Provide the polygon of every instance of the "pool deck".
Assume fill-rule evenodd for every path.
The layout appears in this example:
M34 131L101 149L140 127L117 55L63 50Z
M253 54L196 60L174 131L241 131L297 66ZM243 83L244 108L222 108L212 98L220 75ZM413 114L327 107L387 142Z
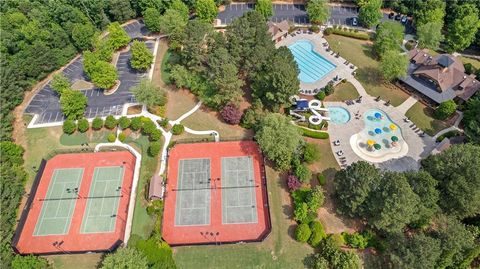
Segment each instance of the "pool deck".
M343 63L347 61L341 57L337 58L331 53L334 51L326 52L326 47L322 44L327 42L323 37L323 33L313 33L311 34L297 34L294 36L289 35L284 39L278 42L276 45L277 48L283 46L288 46L298 41L307 40L311 42L314 46L313 50L336 66L332 71L328 73L318 81L311 83L304 83L300 80L300 89L303 90L311 91L310 93L300 92L303 94L310 95L314 95L317 93L312 90L325 87L329 81L332 81L338 74L339 80L334 83L339 83L343 78L347 78L347 81L351 77L353 72L358 68L351 63L347 65ZM349 67L351 66L355 67L352 69Z
M435 140L431 137L427 135L420 137L421 131L416 132L410 127L413 123L404 121L405 115L395 107L391 106L386 106L384 101L377 102L371 96L363 96L361 103L354 103L354 105L348 105L342 102L324 102L324 106L339 106L348 110L350 114L351 118L349 122L345 124L329 124L330 141L334 155L340 165L344 164L349 165L355 162L365 160L354 152L350 144L350 140L351 136L360 132L366 127L363 118L364 113L371 109L378 109L384 111L396 125L400 127L402 131L402 135L408 146L408 151L405 157L393 158L387 156L379 162L374 164L380 168L395 171L419 170L420 165L419 161L429 155L431 151L435 148ZM340 149L344 152L343 157L346 157L346 162L342 164L337 153ZM332 145L335 140L341 141L339 146ZM356 118L355 114L359 113L360 117Z

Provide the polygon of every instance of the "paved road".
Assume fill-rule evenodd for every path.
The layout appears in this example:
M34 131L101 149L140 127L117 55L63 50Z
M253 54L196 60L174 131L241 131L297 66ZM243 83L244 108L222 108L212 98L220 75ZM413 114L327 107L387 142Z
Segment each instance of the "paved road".
M106 96L101 89L95 89L83 90L82 92L88 99L88 104L84 115L88 118L100 117L110 115L120 115L124 104L135 101L133 95L129 90L133 86L137 84L142 77L146 76L146 73L138 72L129 67L129 60L131 56L130 51L120 53L116 66L121 84L114 94ZM51 87L51 81L36 94L26 109L25 113L39 115L35 124L58 122L65 120L65 118L61 111L59 100L59 96L55 93ZM83 57L78 58L63 70L63 73L72 83L77 80L87 80L86 76L83 70ZM128 34L133 38L137 38L147 34L145 26L140 22L135 22L124 27ZM153 51L154 45L154 41L146 41L147 47Z

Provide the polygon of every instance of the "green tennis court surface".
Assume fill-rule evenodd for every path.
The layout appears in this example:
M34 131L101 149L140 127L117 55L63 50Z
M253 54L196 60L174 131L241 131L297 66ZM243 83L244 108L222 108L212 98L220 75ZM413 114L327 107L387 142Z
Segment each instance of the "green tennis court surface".
M115 230L115 226L119 202L123 190L121 188L124 175L124 170L123 166L114 166L110 167L99 167L95 168L93 178L88 197L84 197L87 199L87 204L81 227L81 233L94 233L111 232Z
M54 170L47 192L46 196L43 200L41 212L35 227L34 236L57 235L67 234L69 229L73 213L78 196L74 189L79 187L82 179L84 168L68 168L66 169L58 169Z
M210 159L186 159L179 161L178 189L176 191L175 226L189 226L206 225L210 223L210 169Z
M253 159L250 157L224 157L222 160L222 223L225 224L250 223L257 223L256 188L253 172Z

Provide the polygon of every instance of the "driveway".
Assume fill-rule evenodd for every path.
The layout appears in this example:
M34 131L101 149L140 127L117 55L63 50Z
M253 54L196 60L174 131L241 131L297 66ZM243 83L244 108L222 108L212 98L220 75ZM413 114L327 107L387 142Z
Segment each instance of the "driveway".
M138 83L142 77L146 76L146 73L136 71L129 67L129 60L131 56L131 51L120 53L116 66L120 83L120 85L116 92L108 96L103 94L103 90L99 89L90 89L81 91L88 99L85 115L86 118L102 117L109 115L120 115L124 104L128 103L135 102L133 95L129 90L130 88ZM60 110L59 97L51 87L51 80L36 94L25 110L26 114L35 114L39 115L34 124L39 124L60 122L66 119ZM73 83L78 80L87 80L85 73L83 71L83 57L79 57L64 69L62 73ZM143 36L148 33L143 23L138 21L123 27L132 38ZM146 44L149 49L153 51L154 45L154 41L147 41Z

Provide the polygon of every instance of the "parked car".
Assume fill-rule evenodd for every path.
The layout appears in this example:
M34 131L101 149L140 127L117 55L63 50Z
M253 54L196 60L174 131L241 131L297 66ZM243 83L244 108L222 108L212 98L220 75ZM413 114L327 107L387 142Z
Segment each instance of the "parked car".
M388 17L389 19L393 19L395 17L395 13L394 12L390 12L392 13L389 13Z
M401 19L402 15L401 14L397 14L395 17L395 20L399 21Z
M358 26L358 20L355 16L352 20L352 26Z
M401 19L401 23L404 24L406 24L408 19L406 15L404 15Z

